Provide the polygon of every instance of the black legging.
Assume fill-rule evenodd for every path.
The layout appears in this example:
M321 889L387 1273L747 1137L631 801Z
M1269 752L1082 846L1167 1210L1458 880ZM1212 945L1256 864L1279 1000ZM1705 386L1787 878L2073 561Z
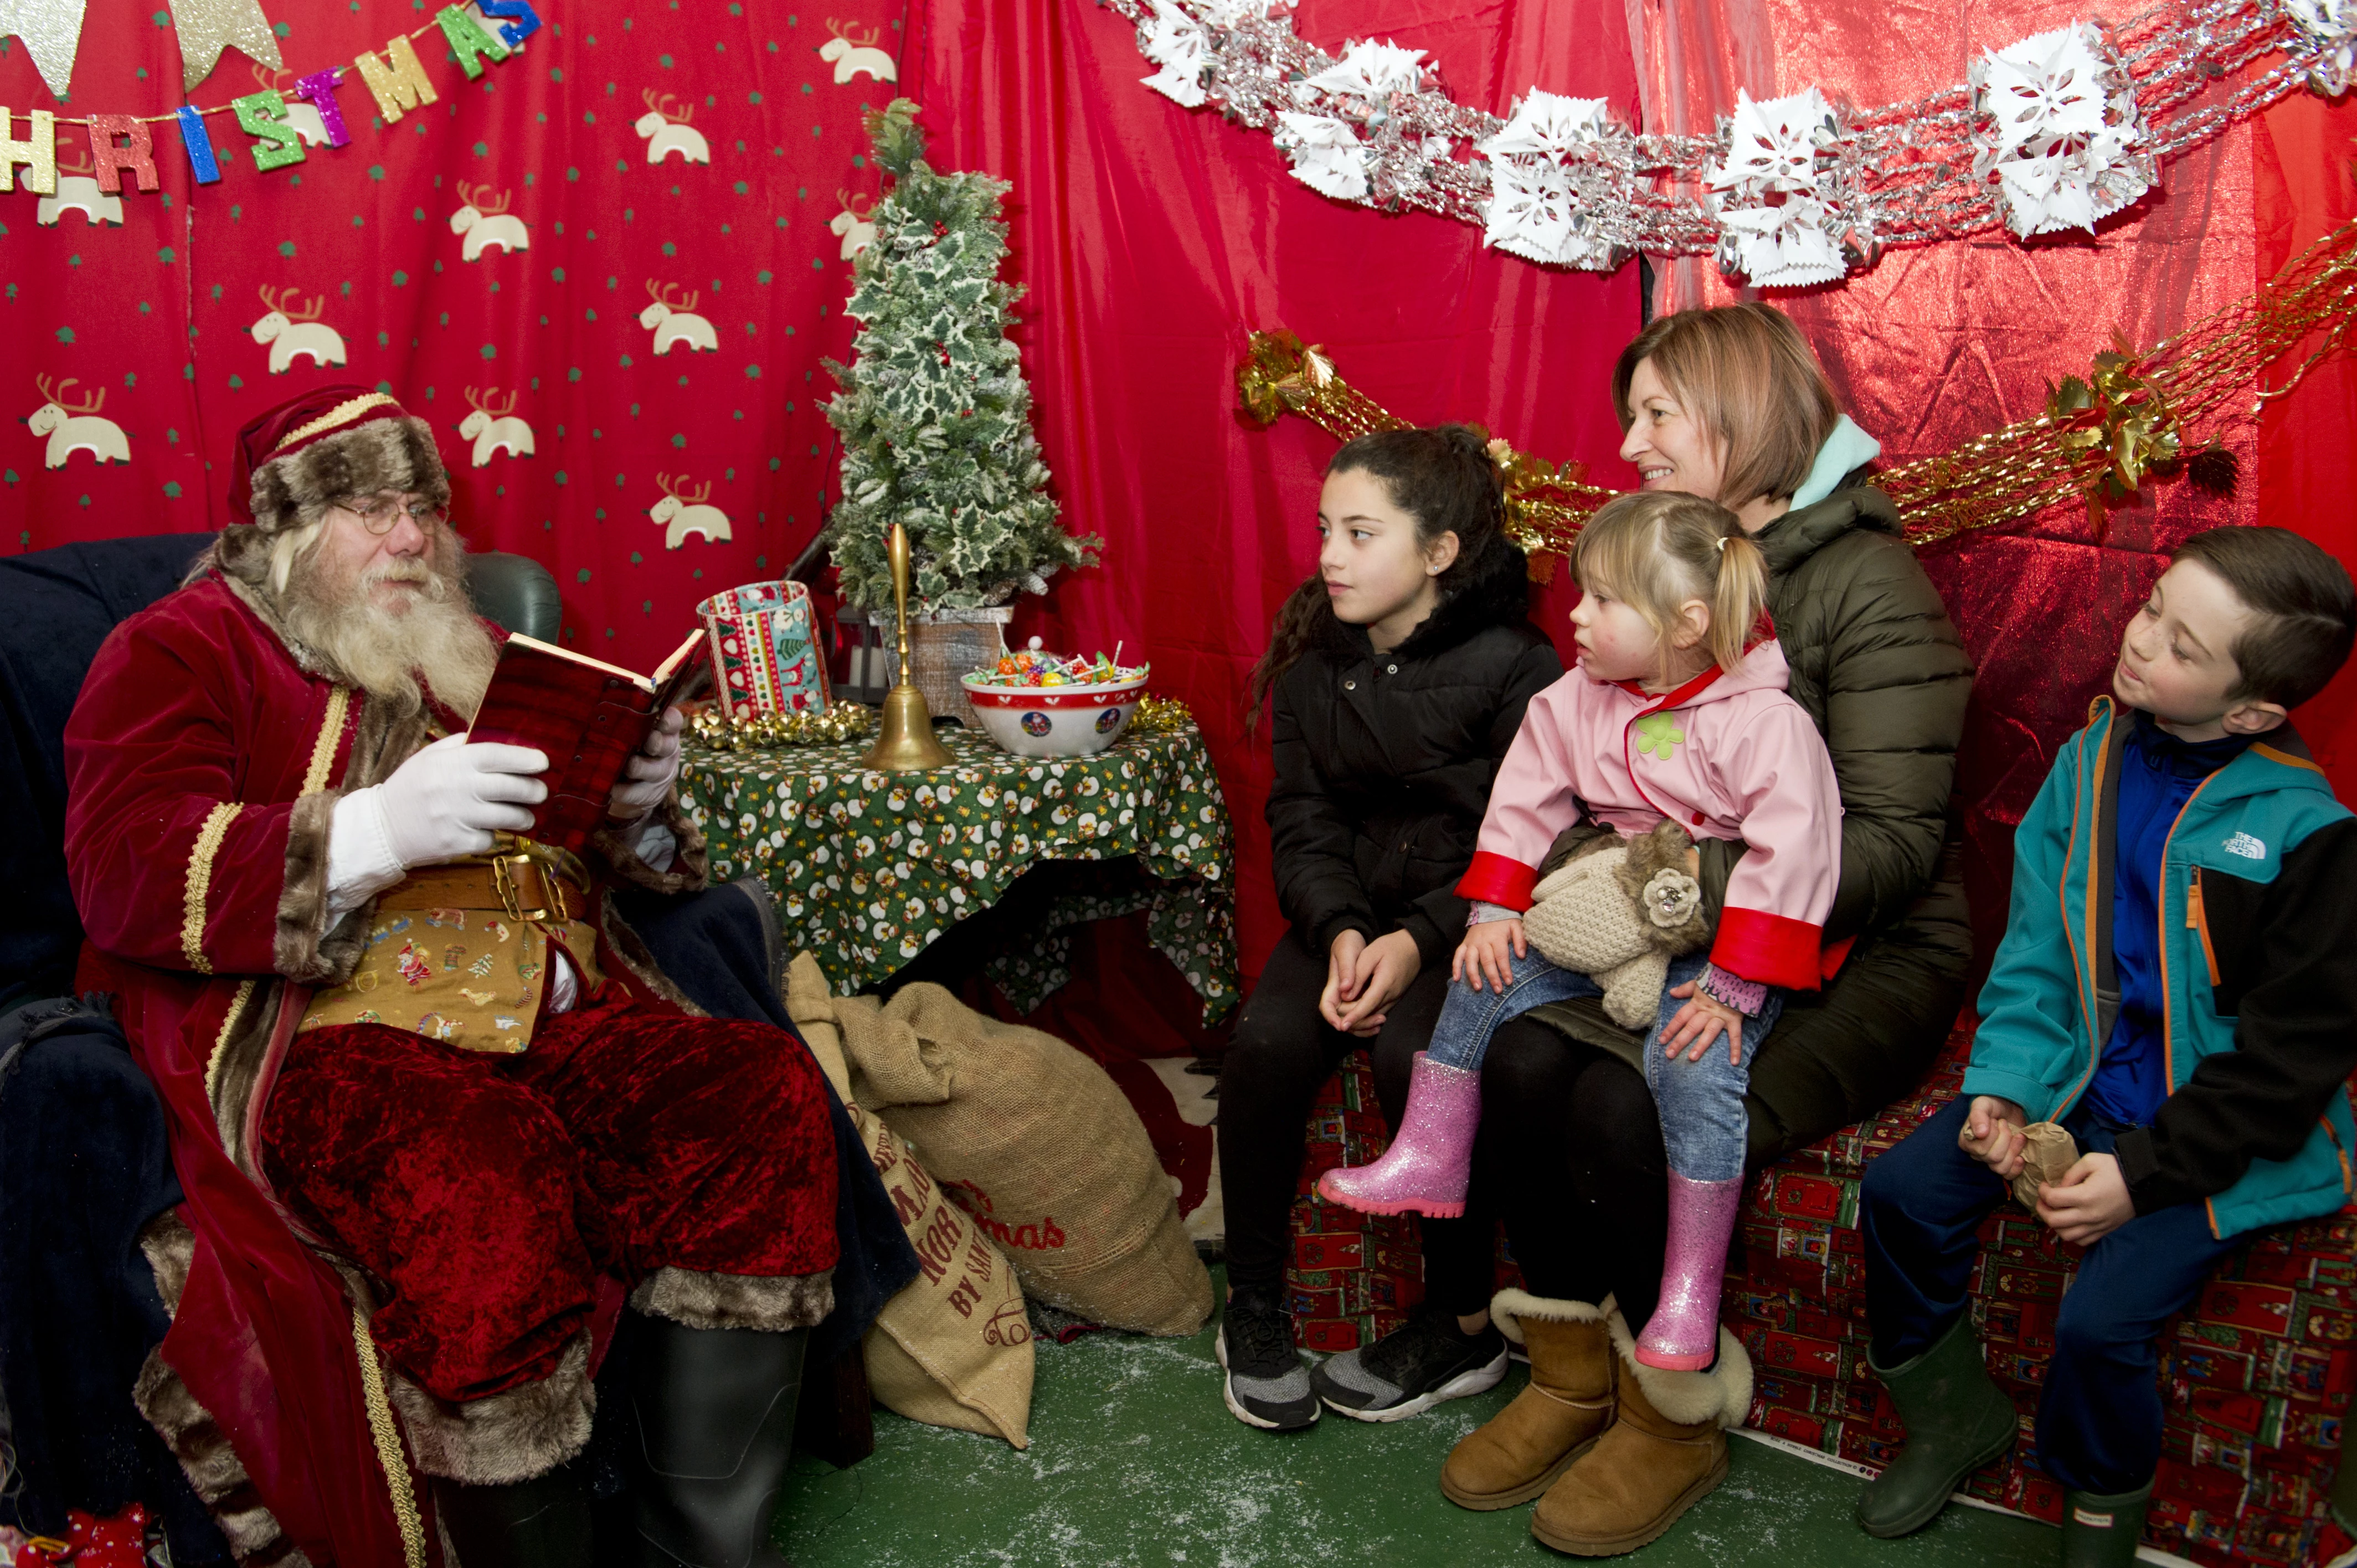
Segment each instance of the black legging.
M1501 1217L1528 1288L1536 1295L1595 1303L1614 1293L1635 1326L1650 1316L1658 1288L1666 1224L1666 1164L1652 1101L1640 1075L1616 1058L1529 1020L1514 1020L1495 1035L1482 1070L1484 1110L1464 1219L1421 1221L1427 1299L1462 1316L1486 1308L1491 1294L1493 1223ZM1289 1217L1302 1160L1307 1117L1318 1090L1352 1047L1369 1047L1379 1100L1389 1125L1399 1125L1414 1053L1426 1047L1448 984L1446 967L1427 965L1394 1005L1372 1043L1336 1031L1318 1015L1327 962L1290 930L1270 957L1238 1022L1221 1075L1219 1145L1232 1285L1280 1283L1290 1249Z

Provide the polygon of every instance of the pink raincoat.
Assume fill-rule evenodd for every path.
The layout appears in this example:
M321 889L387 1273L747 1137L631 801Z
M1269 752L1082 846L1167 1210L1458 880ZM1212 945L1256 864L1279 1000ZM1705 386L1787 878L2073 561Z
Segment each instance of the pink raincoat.
M1849 945L1824 950L1821 928L1834 899L1840 869L1840 797L1828 753L1809 715L1786 693L1790 670L1773 637L1756 642L1732 673L1714 667L1668 694L1645 693L1632 683L1596 682L1578 666L1531 700L1520 730L1497 774L1471 866L1456 889L1459 896L1520 911L1528 908L1541 863L1559 833L1587 817L1625 835L1642 833L1669 817L1695 837L1741 841L1749 847L1729 876L1710 961L1739 979L1792 989L1815 989Z

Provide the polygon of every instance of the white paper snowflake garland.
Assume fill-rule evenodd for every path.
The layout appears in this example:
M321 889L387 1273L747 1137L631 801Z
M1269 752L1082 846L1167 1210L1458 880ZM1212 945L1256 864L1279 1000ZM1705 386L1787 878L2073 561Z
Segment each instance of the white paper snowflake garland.
M2283 11L2315 58L2307 74L2311 89L2323 96L2337 97L2347 91L2357 70L2357 0L2282 0Z
M1139 27L1139 48L1148 59L1159 68L1154 75L1140 79L1143 84L1187 108L1200 107L1207 101L1201 80L1211 46L1204 29L1169 0L1146 0L1150 8L1150 20Z
M1288 112L1281 114L1273 140L1291 161L1293 176L1320 193L1341 199L1361 199L1369 194L1372 152L1350 124L1334 117Z
M1806 286L1870 266L1885 244L1920 245L2008 226L2021 237L2092 225L2137 200L2157 182L2156 168L2303 88L2337 94L2357 79L2357 0L2166 0L2121 23L2115 38L2101 23L2070 26L1985 55L1964 81L1909 102L1860 110L1814 89L1763 102L1744 99L1713 134L1641 134L1584 101L1533 91L1506 120L1451 99L1423 52L1388 40L1356 40L1331 55L1295 33L1291 0L1099 0L1136 26L1140 50L1157 69L1145 83L1189 108L1215 109L1237 125L1275 137L1301 181L1335 199L1390 210L1419 210L1480 226L1486 244L1547 264L1609 269L1639 250L1660 256L1715 254L1722 270L1761 286ZM2277 50L2287 57L2216 104L2204 100L2210 86Z
M1969 69L1976 112L1975 173L1996 182L1992 199L2009 227L2021 238L2072 228L2092 231L2097 220L2136 201L2154 182L2147 135L2131 77L2098 26L2076 23L1986 53Z
M1627 255L1599 231L1600 192L1580 188L1598 182L1598 164L1627 151L1628 133L1612 120L1604 98L1577 99L1535 90L1518 102L1505 125L1495 134L1475 145L1475 151L1491 161L1491 197L1485 210L1484 243L1537 262L1605 272L1618 265Z
M1422 91L1425 51L1372 40L1350 42L1338 63L1303 81L1296 91L1308 102L1326 93L1377 104L1397 92Z
M1822 156L1842 135L1839 121L1816 88L1760 102L1738 90L1736 112L1727 123L1727 151L1706 173L1705 184L1722 229L1717 257L1724 271L1744 274L1755 286L1801 286L1840 278L1848 269L1836 233L1842 225Z

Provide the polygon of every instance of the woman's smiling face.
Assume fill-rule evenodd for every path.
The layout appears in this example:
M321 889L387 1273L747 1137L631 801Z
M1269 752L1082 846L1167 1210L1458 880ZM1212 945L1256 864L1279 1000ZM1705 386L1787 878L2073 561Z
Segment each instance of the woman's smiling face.
M1641 489L1679 491L1718 501L1725 472L1726 445L1688 412L1665 386L1650 358L1639 362L1630 379L1627 413L1630 422L1620 455L1639 469Z

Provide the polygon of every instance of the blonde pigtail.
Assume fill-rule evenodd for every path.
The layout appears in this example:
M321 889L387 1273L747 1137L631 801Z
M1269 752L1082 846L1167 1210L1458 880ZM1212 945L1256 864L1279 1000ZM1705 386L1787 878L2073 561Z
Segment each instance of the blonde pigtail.
M1716 552L1717 570L1711 599L1710 652L1720 669L1732 673L1741 663L1751 631L1768 606L1769 575L1763 553L1754 540L1738 531L1719 540Z

